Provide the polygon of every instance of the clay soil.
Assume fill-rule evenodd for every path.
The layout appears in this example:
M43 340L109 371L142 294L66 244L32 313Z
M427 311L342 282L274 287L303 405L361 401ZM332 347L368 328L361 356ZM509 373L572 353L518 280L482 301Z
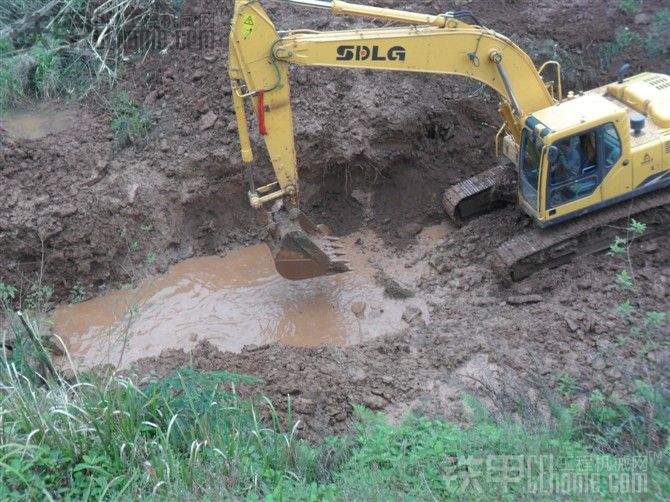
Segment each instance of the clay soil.
M507 395L525 396L524 403L538 403L544 390L558 392L567 375L576 383L570 399L584 400L595 387L627 397L635 378L651 379L669 388L667 323L656 334L634 337L615 307L630 296L613 285L622 262L602 255L587 257L512 285L499 281L487 263L494 247L530 223L514 206L477 219L429 247L416 246L417 232L446 218L439 203L443 188L493 165L493 138L500 122L494 93L462 78L296 67L292 74L295 131L305 210L317 221L327 223L337 235L370 230L382 238L375 266L384 271L385 260L400 256L409 271L428 262L418 273L402 276L412 290L428 300L432 310L429 324L419 317L400 327L397 333L350 347L295 348L278 345L251 347L238 354L220 352L203 342L191 354L169 349L160 357L141 361L137 370L165 372L191 362L197 369L221 369L260 376L265 383L240 390L269 396L281 410L290 394L296 416L313 435L347 429L354 402L398 416L407 410L458 419L464 415L459 396L466 389L500 405ZM81 284L89 294L136 279L139 274L164 272L168 265L193 256L219 254L264 238L263 222L248 205L227 76L227 29L233 4L190 0L183 5L182 26L188 29L193 15L202 14L214 36L204 47L172 47L164 54L152 53L128 63L119 85L152 111L156 126L144 141L121 149L115 146L108 111L111 96L102 91L77 104L53 103L53 108L76 109L77 123L67 130L36 140L13 138L0 131L0 280L26 288L41 272L43 283L55 286L55 299L64 300ZM620 12L615 1L567 2L460 0L449 7L471 10L487 25L519 42L538 64L551 56L563 60L567 88L582 90L612 80L620 63L630 61L634 70L670 72L668 54L653 58L637 43L616 53L609 68L602 67L601 48L614 39L617 26L646 30L651 20ZM668 312L670 304L670 237L633 246L632 255L639 292L632 303L641 310ZM338 29L370 25L362 20L333 17L327 13L268 3L267 10L280 28ZM255 139L257 182L271 178L270 162ZM437 13L445 6L426 1L400 5L389 0L377 4ZM654 14L665 2L645 1L643 13Z

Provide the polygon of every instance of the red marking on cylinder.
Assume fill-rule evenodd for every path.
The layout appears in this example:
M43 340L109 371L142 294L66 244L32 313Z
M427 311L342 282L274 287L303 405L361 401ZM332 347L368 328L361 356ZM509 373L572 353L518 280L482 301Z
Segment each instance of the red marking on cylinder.
M262 91L258 91L258 98L257 102L258 112L258 121L259 133L266 136L267 132L265 121L264 91L260 90Z

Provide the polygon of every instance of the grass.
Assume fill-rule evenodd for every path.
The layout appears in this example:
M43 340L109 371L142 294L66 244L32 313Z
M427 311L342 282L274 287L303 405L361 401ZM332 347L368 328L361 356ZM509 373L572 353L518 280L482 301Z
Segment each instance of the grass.
M0 112L17 105L25 96L27 84L27 77L24 70L26 63L26 57L14 53L14 48L12 42L7 39L0 39Z
M625 402L619 397L613 394L605 396L599 389L591 393L584 412L575 415L575 427L578 427L579 434L595 450L609 454L634 455L638 452L655 450L662 447L665 439L665 455L670 454L670 440L668 436L670 421L670 400L667 394L648 383L637 380L632 402Z
M603 68L608 68L613 62L616 57L628 48L632 44L641 42L642 40L641 36L636 32L631 30L627 27L619 27L616 31L613 40L603 45L601 49L601 63Z
M658 11L653 15L652 22L647 35L644 39L643 44L647 54L651 57L657 57L663 55L667 55L670 50L670 41L667 34L670 30L670 9L663 9Z
M612 490L610 475L601 465L616 461L610 453L599 453L574 436L577 429L568 411L559 409L555 425L529 428L509 420L493 420L489 413L473 417L471 427L409 415L398 425L390 425L382 415L357 407L359 418L352 436L327 438L320 446L295 437L298 423L282 422L270 401L240 399L235 385L258 382L252 377L217 371L202 373L185 368L159 380L153 379L137 383L116 373L77 375L69 383L61 378L40 383L22 373L11 359L5 358L0 373L0 408L3 412L0 433L0 496L3 500L34 499L87 500L152 497L162 499L369 500L443 500L457 495L488 500L516 500L528 493L530 480L571 471L578 461L596 483L597 490ZM647 495L660 499L670 493L667 473L669 448L636 472L644 476ZM590 413L601 421L616 421L601 402ZM550 498L560 499L563 495L549 491ZM624 493L623 499L633 499L634 493ZM548 458L557 463L549 470ZM260 420L261 411L269 418Z
M670 45L667 34L670 29L670 10L666 9L658 10L652 17L652 20L648 28L643 32L632 30L625 26L617 28L613 39L601 46L600 55L602 69L608 69L617 57L631 47L637 46L643 48L648 57L655 58L668 54L670 50ZM660 66L657 71L665 71Z
M83 94L93 86L95 78L92 59L79 49L75 49L66 41L53 33L34 33L30 36L17 39L3 38L0 42L0 111L11 109L34 99L45 99L62 95L69 96ZM0 18L0 29L4 25Z
M111 107L113 119L112 117L111 127L114 132L116 146L122 148L131 144L135 143L146 136L153 126L153 121L151 115L150 110L138 104L132 100L126 92L117 92Z
M638 12L640 5L640 0L620 0L618 6L621 11L628 14L632 14Z
M137 35L153 28L155 22L161 14L174 15L179 7L178 3L159 0L148 0L140 3L129 0L107 0L102 2L87 0L65 0L49 11L38 25L22 30L23 21L52 2L46 0L5 0L0 8L0 112L16 107L30 100L61 96L81 97L103 81L113 84L116 80L121 62L134 52L145 51L152 47L136 47Z

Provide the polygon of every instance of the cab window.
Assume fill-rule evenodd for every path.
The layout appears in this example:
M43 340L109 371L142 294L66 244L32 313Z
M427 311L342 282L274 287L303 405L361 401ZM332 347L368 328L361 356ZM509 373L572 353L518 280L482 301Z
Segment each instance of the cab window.
M620 138L613 124L607 124L603 129L603 144L604 168L609 169L620 159L622 150Z
M594 130L562 139L552 145L556 152L549 166L549 176L547 204L548 208L553 208L591 194L599 184L599 179L597 167L597 131Z
M537 198L538 192L539 170L543 146L543 142L541 138L529 130L525 128L522 133L522 153L520 159L521 163L520 168L520 190L523 197L530 206L536 211L538 206Z

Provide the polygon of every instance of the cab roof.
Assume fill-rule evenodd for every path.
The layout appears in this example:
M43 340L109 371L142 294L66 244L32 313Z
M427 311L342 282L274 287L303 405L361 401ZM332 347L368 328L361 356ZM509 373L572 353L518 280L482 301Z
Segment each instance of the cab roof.
M599 94L589 94L580 95L543 109L531 114L553 133L568 133L574 129L584 130L590 124L597 125L624 112L625 108Z

